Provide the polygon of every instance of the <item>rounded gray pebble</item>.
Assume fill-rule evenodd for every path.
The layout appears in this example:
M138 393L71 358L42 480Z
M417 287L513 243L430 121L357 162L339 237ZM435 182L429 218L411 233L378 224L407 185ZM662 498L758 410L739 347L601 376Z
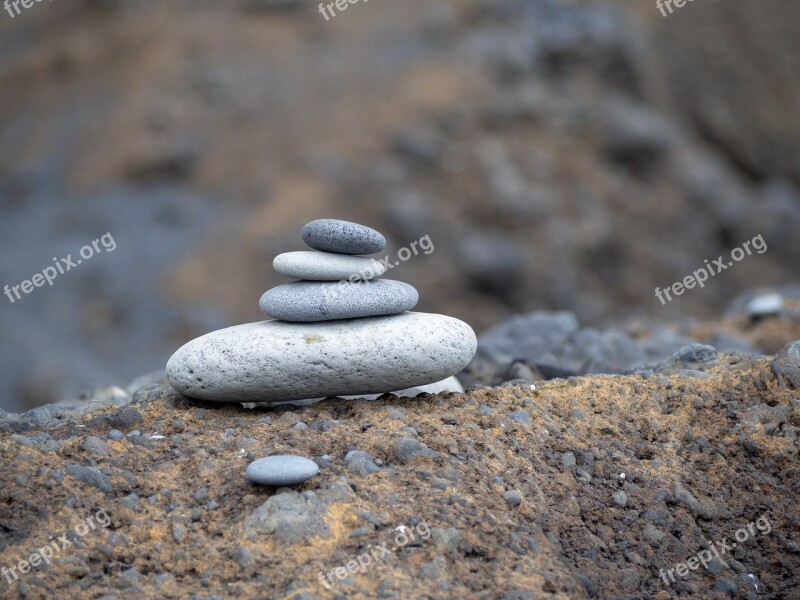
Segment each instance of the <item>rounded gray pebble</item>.
M304 242L310 247L320 251L351 255L370 254L382 251L386 248L386 239L379 232L366 226L346 221L331 219L320 219L306 223L301 232L301 236Z
M364 451L353 450L348 452L344 459L345 464L347 465L350 471L362 476L367 476L381 470L374 461L373 457L368 453Z
M398 314L412 309L418 302L418 292L414 287L406 283L392 280L377 280L372 282L340 285L325 283L300 281L282 285L267 291L261 298L259 305L264 314L277 320L303 323Z
M420 458L436 458L439 454L410 437L403 437L393 444L391 449L394 456L398 461L405 464L413 462Z
M296 251L279 254L273 261L273 269L280 274L302 280L313 281L332 281L349 280L356 277L367 281L381 277L387 269L380 261L370 258L314 251Z
M271 486L289 486L301 483L319 474L319 467L315 462L307 458L291 455L276 455L259 459L249 464L246 470L247 477L254 483Z
M627 494L623 490L619 490L612 495L612 501L617 505L621 507L626 507L628 501Z

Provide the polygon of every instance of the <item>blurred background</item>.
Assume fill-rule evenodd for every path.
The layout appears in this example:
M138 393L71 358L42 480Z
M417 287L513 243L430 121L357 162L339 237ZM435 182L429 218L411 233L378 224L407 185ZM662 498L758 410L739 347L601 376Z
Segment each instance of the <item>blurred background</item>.
M274 254L303 248L298 230L313 218L340 218L370 225L387 235L390 254L427 234L435 246L390 272L420 289L419 310L457 316L480 332L514 314L536 310L572 310L584 324L601 324L632 315L659 320L716 317L731 298L744 289L796 281L800 252L800 5L794 0L697 0L663 17L652 0L610 2L543 0L361 0L327 22L311 0L160 0L59 0L34 4L17 16L0 15L0 285L15 285L108 232L118 244L15 302L0 298L0 408L16 411L129 380L162 367L177 346L209 330L262 318L257 302L264 290L285 281L270 269ZM769 247L662 307L653 289L664 288L760 233Z

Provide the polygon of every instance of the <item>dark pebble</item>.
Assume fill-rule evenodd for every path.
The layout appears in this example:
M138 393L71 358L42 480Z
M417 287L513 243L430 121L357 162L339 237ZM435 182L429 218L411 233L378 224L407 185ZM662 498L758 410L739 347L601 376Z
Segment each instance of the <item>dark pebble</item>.
M717 580L712 589L713 592L722 593L727 594L731 596L735 596L738 592L738 584L731 580L725 578Z

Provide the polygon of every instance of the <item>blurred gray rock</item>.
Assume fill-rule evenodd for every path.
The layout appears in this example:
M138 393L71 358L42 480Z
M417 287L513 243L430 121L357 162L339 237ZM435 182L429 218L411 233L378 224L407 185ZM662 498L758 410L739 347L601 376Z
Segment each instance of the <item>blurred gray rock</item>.
M520 363L546 379L601 373L626 373L646 367L661 371L691 369L713 361L717 352L733 352L757 355L762 354L745 340L720 332L712 337L717 348L700 344L675 330L656 324L650 326L649 335L633 335L614 326L601 330L589 327L581 329L574 314L567 312L536 312L515 316L479 336L476 356L464 372L468 383L497 385L520 373Z
M331 538L331 533L325 521L326 508L313 491L300 493L291 490L281 492L271 497L251 513L245 517L244 526L246 533L256 540L261 535L266 534L274 537L284 543L293 544L302 541L309 541L316 537Z
M391 449L393 456L401 463L405 464L413 462L418 459L423 458L434 458L438 457L438 453L428 448L412 438L408 437L404 437L394 443Z
M344 460L350 471L359 475L364 476L380 471L380 468L376 465L372 456L368 453L363 451L354 450L347 453Z
M104 492L110 492L112 489L111 482L108 476L104 474L94 467L85 467L73 464L67 466L66 473L78 480L88 484Z
M776 355L771 365L773 371L779 379L787 383L794 388L800 389L800 339L787 345Z

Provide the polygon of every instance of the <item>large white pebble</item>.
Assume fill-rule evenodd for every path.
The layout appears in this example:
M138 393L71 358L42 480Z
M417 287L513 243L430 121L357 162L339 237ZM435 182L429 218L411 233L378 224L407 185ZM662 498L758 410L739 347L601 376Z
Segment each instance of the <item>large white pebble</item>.
M166 370L169 381L181 393L197 399L225 402L274 402L324 397L382 393L388 390L399 390L438 382L461 371L471 360L478 346L474 331L464 322L442 315L407 312L398 315L316 323L293 323L269 321L236 326L207 334L184 345L168 361Z

